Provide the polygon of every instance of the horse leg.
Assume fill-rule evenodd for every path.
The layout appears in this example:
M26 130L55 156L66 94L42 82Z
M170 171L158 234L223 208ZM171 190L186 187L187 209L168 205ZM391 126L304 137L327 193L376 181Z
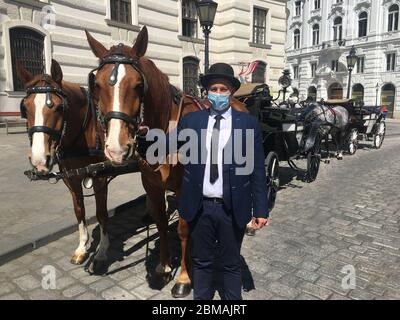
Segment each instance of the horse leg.
M337 136L338 152L338 157L337 155L338 160L343 160L343 139L342 134L340 131L338 134L337 132Z
M190 294L191 288L191 280L189 276L189 272L191 263L189 262L187 265L187 258L189 257L188 261L192 261L188 254L188 249L190 232L189 225L183 218L179 218L178 229L178 235L180 239L181 243L181 271L179 276L174 286L171 291L173 298L181 298L185 297Z
M80 179L69 179L64 181L69 188L73 200L74 210L78 222L79 234L79 244L73 255L71 259L71 263L78 265L82 264L88 258L87 246L89 239L89 235L86 224L85 215L84 198Z
M156 268L156 273L160 275L166 275L171 273L172 271L170 259L170 254L168 242L168 219L166 211L165 193L165 189L162 187L161 183L156 185L147 181L145 176L146 175L142 174L142 182L147 194L146 203L147 209L149 213L155 222L159 233L160 241L160 262Z
M108 260L107 255L107 251L109 247L109 240L107 227L108 221L107 198L108 191L107 178L96 178L93 182L93 188L95 193L96 207L96 217L100 226L100 241L98 250L94 258L93 265L93 272L101 270L104 268Z

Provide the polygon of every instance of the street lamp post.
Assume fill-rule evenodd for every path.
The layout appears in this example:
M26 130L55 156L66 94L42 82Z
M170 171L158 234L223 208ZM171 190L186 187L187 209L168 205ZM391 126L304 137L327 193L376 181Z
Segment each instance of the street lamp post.
M204 74L207 74L209 70L209 35L211 31L214 21L218 5L217 3L211 0L198 0L196 3L197 12L204 35L205 39L205 55L204 70Z
M345 58L347 58L347 62L349 75L348 84L347 99L350 99L351 84L351 80L352 72L358 60L358 56L356 54L356 50L354 46L353 46L350 51L350 54Z
M379 87L380 87L378 82L375 87L376 89L376 108L378 105L378 97Z

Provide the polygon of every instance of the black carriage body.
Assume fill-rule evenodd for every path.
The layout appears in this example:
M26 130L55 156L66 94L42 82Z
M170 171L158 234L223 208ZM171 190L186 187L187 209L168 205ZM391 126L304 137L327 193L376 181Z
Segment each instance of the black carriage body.
M341 106L348 110L349 114L350 129L357 129L358 133L370 137L374 135L377 128L377 124L384 120L384 115L381 110L381 106L366 106L361 103L357 102L352 99L344 99L342 100L329 100L324 102L323 104L330 107Z
M297 110L274 107L272 105L272 97L270 93L268 85L264 84L244 84L241 88L235 95L241 102L245 103L250 113L259 119L260 125L262 129L263 136L265 157L271 152L277 153L280 161L287 161L300 154L302 138L303 123L299 121L296 115Z

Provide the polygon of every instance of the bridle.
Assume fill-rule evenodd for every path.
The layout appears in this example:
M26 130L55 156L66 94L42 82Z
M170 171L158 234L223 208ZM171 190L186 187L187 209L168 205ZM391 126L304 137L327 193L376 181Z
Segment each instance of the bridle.
M122 51L124 46L121 42L117 47L117 52L101 59L99 66L90 72L88 78L88 84L90 97L93 98L93 90L95 83L95 76L94 72L101 70L106 65L110 64L114 65L108 80L109 85L114 86L118 80L118 70L120 65L123 64L132 66L139 74L142 82L140 86L140 111L138 115L130 116L123 112L115 111L111 111L105 114L101 114L100 108L96 105L99 120L104 132L107 132L107 125L110 120L114 119L121 120L127 124L130 129L132 125L137 130L143 121L144 113L144 98L148 88L146 79L141 69L137 60L127 56ZM131 129L128 130L132 133Z
M46 126L33 126L28 129L28 136L32 147L33 135L35 133L44 133L50 136L52 140L59 143L64 135L66 127L65 114L68 108L67 98L63 91L59 88L51 86L35 86L27 89L26 91L26 95L21 102L20 107L21 118L27 119L27 113L25 103L26 98L33 94L46 94L46 100L45 105L51 110L54 106L51 95L54 94L60 98L62 102L61 106L63 119L63 124L61 130L56 130Z

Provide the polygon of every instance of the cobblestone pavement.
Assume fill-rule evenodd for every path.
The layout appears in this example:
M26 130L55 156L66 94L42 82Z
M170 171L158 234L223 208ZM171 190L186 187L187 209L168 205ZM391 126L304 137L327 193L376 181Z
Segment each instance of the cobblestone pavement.
M382 150L375 150L365 145L355 156L348 156L342 161L333 160L329 165L323 164L316 183L306 184L297 180L285 166L282 170L283 187L279 194L277 203L273 212L271 225L261 231L254 237L245 237L242 253L243 257L244 299L400 299L400 189L399 184L400 162L400 137L393 136L386 139ZM140 202L126 210L117 211L111 219L110 235L111 233L110 265L106 274L102 276L93 276L84 271L84 267L70 264L69 260L78 242L77 232L53 242L19 258L0 266L0 299L171 299L170 292L173 282L161 285L153 276L158 257L158 237L152 225L148 235L143 221L144 203ZM173 251L173 276L177 271L179 260L179 245L176 235L176 218L172 215L170 238ZM45 266L53 266L56 271L56 290L46 290L42 288L43 271ZM346 289L341 285L345 276L343 268L354 267L356 277L355 288ZM90 226L94 237L92 248L98 243L99 230L97 226Z
M74 214L71 195L62 181L55 185L43 181L39 182L29 182L22 172L30 168L27 156L29 150L28 137L24 134L5 134L4 129L0 129L0 249L0 261L3 254L35 242L49 235L76 224L76 219ZM110 211L117 206L137 197L143 194L144 190L141 184L139 174L131 174L118 177L110 185L108 207ZM90 218L95 216L95 205L94 198L85 198L86 216ZM20 130L20 128L14 128L13 132Z

